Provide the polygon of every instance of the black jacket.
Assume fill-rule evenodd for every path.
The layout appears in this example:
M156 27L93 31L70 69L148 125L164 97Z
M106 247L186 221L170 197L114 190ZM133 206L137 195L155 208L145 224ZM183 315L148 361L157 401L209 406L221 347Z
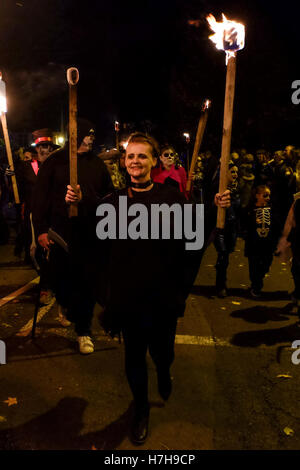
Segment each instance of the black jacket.
M16 175L19 192L21 202L24 202L25 204L26 211L31 212L32 208L32 203L34 188L37 180L37 176L34 171L30 161L20 161L16 167ZM41 164L38 161L38 167L40 168Z
M33 222L37 238L41 233L47 233L50 227L68 241L69 235L69 227L68 206L65 201L65 197L70 180L69 171L69 152L67 144L65 147L53 153L43 164L39 172L34 190L33 201ZM82 154L78 154L78 184L80 185L82 193L82 200L78 205L78 213L79 219L86 220L95 218L96 209L99 203L104 196L112 191L113 187L109 173L103 161L92 152Z
M102 203L109 203L116 209L117 231L117 239L99 241L98 264L105 269L105 278L107 289L105 296L106 312L103 317L104 321L103 325L107 330L117 331L125 325L144 315L161 315L162 311L165 318L183 316L185 305L185 273L191 258L196 252L185 250L185 239L162 239L160 234L159 239L118 239L119 201L119 196L126 196L128 190L124 189L105 199ZM147 207L149 215L151 212L151 205L164 203L170 206L176 202L182 207L188 203L182 194L176 189L166 185L155 183L153 189L143 192L132 191L134 198L127 198L128 209L132 204L140 203ZM128 215L128 227L132 219ZM148 225L150 230L151 219L149 219ZM173 230L173 226L171 221L171 235ZM159 224L161 234L161 218Z

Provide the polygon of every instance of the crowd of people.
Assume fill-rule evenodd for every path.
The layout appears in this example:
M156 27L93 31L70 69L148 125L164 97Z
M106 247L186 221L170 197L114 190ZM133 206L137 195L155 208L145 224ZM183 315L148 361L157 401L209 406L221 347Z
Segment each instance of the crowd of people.
M205 249L213 242L216 249L216 293L220 298L227 295L227 268L238 237L245 238L245 254L249 262L250 295L254 298L261 298L264 278L271 265L274 254L286 254L291 250L293 260L291 269L295 285L293 299L296 303L300 297L299 219L300 215L300 151L291 146L273 154L261 149L254 156L243 149L232 153L228 168L228 187L222 195L218 193L220 165L219 159L208 152L200 154L193 171L185 167L175 148L168 143L161 146L150 136L142 133L133 133L117 148L96 153L93 149L96 136L93 124L86 120L78 119L77 162L78 184L76 188L70 185L69 143L61 148L54 146L51 129L39 129L33 133L34 145L19 151L13 170L2 158L0 169L0 244L6 244L9 239L9 229L14 225L16 236L15 253L34 265L40 275L41 288L40 303L49 303L53 294L57 300L59 319L63 327L67 327L74 323L80 352L87 355L94 351L91 329L91 323L96 302L103 306L101 325L112 335L122 333L125 347L125 368L128 381L134 399L135 413L131 428L131 438L136 445L145 442L148 431L149 410L146 354L148 349L156 366L159 392L164 401L170 396L172 384L169 370L174 358L174 347L177 319L184 314L185 302L197 275ZM161 235L156 239L115 237L99 240L96 235L96 226L99 219L99 206L109 204L115 209L117 225L123 217L120 196L127 198L128 215L139 203L150 210L154 204L179 205L183 209L204 203L204 246L197 250L186 251L184 237L174 238L175 226L173 222L173 238L164 239ZM16 176L21 203L18 207L14 204L11 183L11 175ZM216 230L216 216L218 208L226 211L225 229ZM77 217L70 217L70 208L76 205L78 213ZM187 181L191 182L191 190L187 191ZM159 219L160 234L162 223Z

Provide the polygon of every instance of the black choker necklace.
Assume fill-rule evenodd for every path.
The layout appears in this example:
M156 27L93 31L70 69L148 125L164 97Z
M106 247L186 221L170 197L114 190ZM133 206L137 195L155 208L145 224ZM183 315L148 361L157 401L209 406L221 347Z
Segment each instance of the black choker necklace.
M130 187L134 188L143 189L144 189L153 184L153 183L152 179L151 179L147 181L142 183L130 182Z

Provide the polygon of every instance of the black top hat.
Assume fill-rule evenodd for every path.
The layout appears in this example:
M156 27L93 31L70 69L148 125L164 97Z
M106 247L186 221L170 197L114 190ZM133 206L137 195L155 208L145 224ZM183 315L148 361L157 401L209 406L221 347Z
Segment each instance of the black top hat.
M60 146L53 143L53 133L51 129L47 128L43 128L35 131L32 133L35 145L37 146L43 144L47 143L51 145L53 149L57 149L61 147Z
M34 142L36 145L44 143L53 143L53 134L51 130L47 128L43 128L35 131L32 133L34 140Z

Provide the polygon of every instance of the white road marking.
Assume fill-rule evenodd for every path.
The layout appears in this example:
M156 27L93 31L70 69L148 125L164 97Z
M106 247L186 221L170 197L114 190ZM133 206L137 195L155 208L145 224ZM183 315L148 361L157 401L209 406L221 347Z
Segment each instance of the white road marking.
M233 345L231 344L229 339L220 339L209 336L208 337L204 336L182 335L176 335L175 340L175 344L193 345L204 346L220 346L233 347Z
M3 297L0 301L0 307L1 307L12 300L16 299L17 297L33 287L34 285L38 284L39 280L39 277L37 277L19 289L13 292L7 296Z
M31 332L33 324L33 319L32 317L16 334L16 336L28 336ZM37 323L43 318L46 313L51 309L54 304L56 300L55 298L52 298L50 303L40 308L38 314L37 319Z

